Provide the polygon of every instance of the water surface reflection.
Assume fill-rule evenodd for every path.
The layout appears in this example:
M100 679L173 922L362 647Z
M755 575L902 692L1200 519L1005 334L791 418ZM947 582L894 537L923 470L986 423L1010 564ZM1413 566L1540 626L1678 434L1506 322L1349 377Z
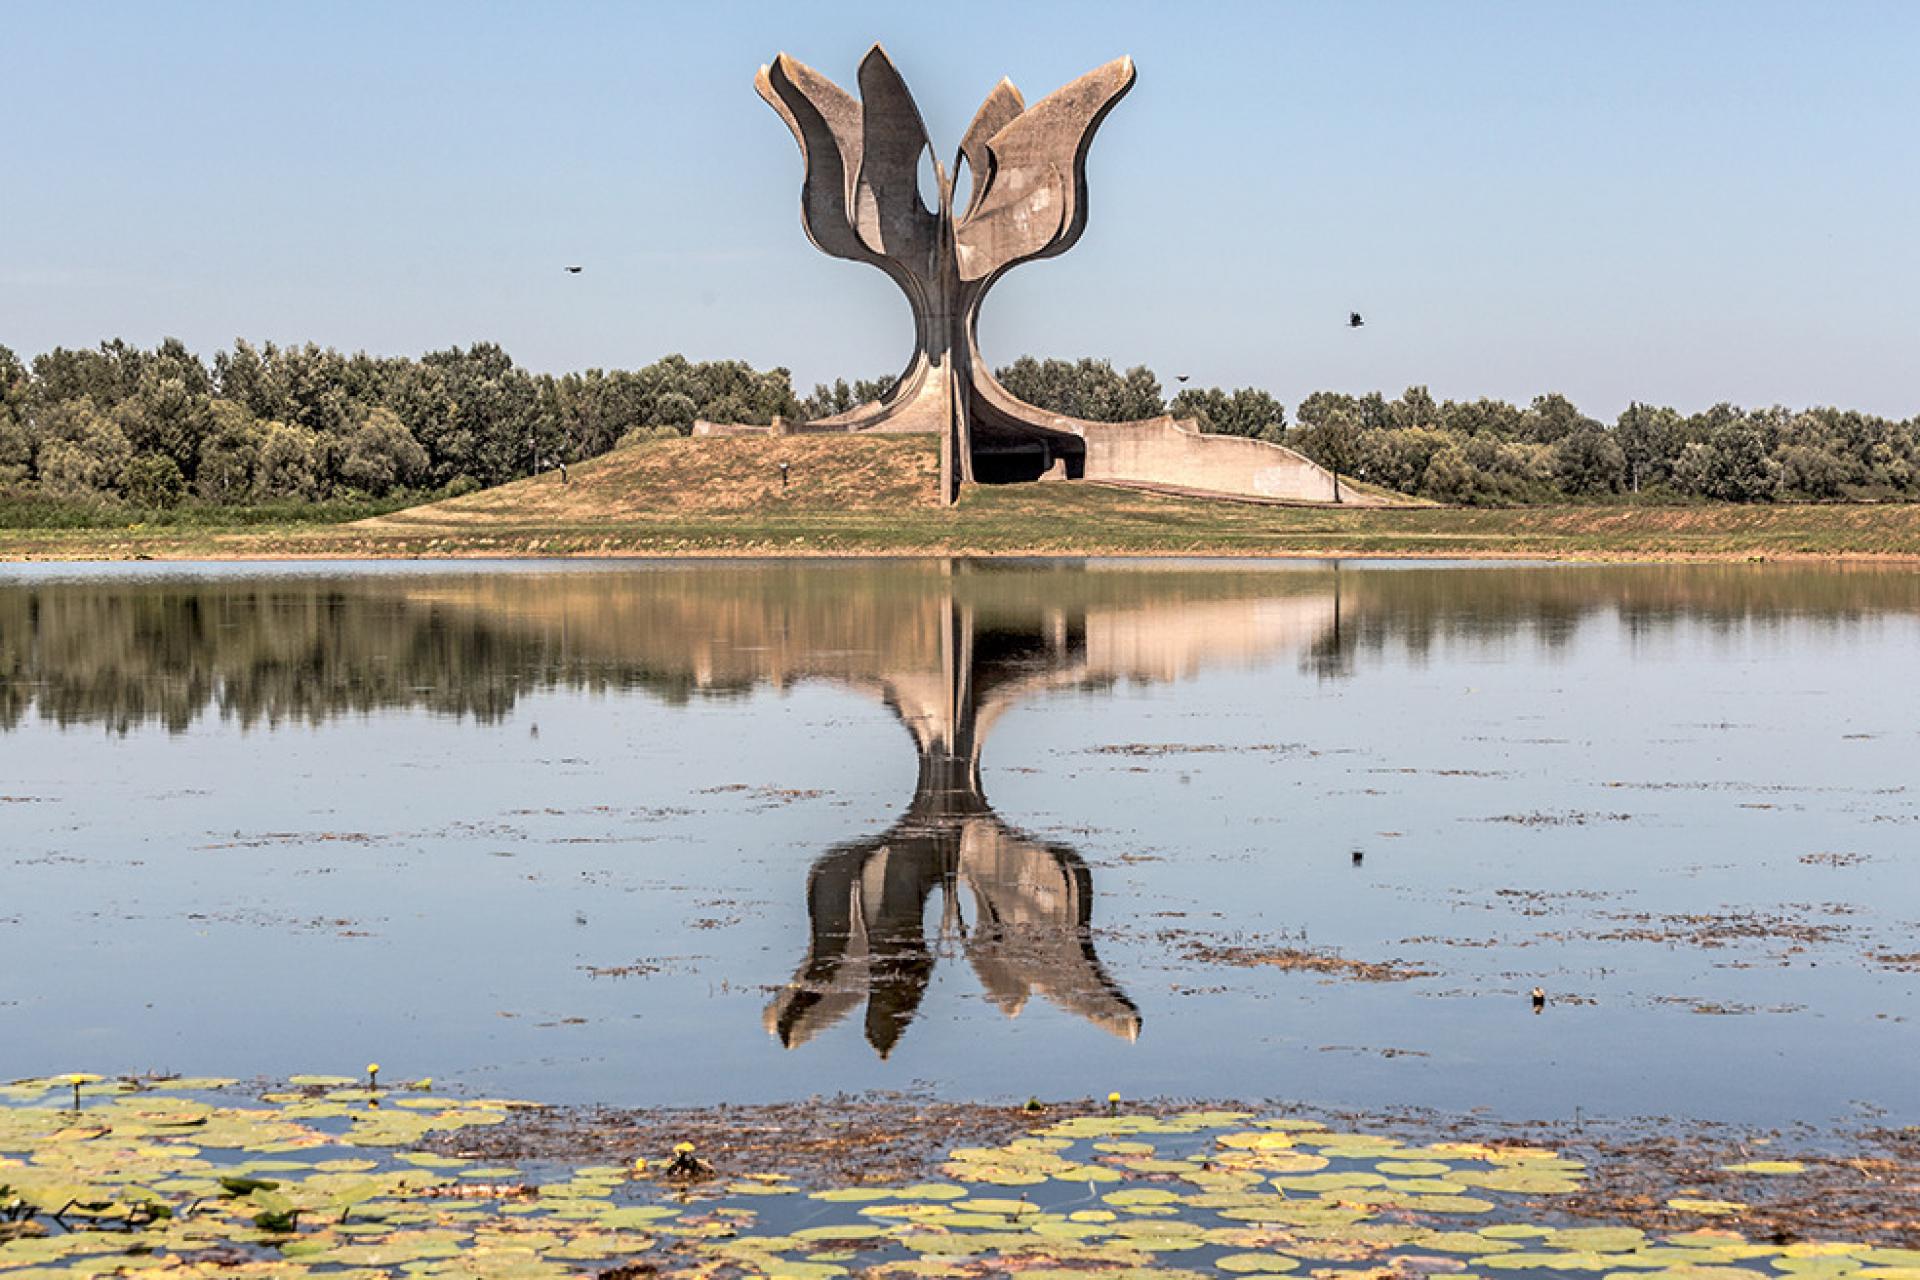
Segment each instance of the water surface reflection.
M1904 674L1920 654L1920 576L1904 570L1665 566L1558 568L934 561L898 563L0 569L0 1076L98 1068L282 1073L411 1056L421 1074L485 1073L499 1090L608 1101L715 1101L928 1082L978 1096L1074 1091L1246 1095L1281 1087L1324 1100L1777 1113L1782 1097L1884 1097L1894 1065L1920 1052L1907 973L1873 957L1911 952L1916 690ZM1432 972L1420 981L1363 985L1195 959L1187 943L1279 940ZM1751 920L1809 923L1818 942L1776 952L1737 931ZM1556 993L1547 1017L1524 1013L1535 982ZM1767 1063L1727 1087L1724 1062ZM1702 919L1734 931L1691 944Z

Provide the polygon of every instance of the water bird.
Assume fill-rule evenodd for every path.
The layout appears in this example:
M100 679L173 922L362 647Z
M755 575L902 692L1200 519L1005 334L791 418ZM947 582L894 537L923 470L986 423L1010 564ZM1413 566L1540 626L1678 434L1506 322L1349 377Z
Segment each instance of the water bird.
M1363 865L1364 857L1364 851L1360 849L1354 849L1351 854L1351 859L1352 865L1357 867Z
M703 1180L714 1176L715 1171L712 1165L696 1156L694 1144L690 1142L681 1142L675 1146L672 1160L666 1165L665 1174L668 1178L683 1181Z
M568 265L564 267L565 272L569 274L580 274L583 270L583 266L579 265Z
M1350 313L1348 323L1349 328L1356 328L1363 327L1365 322L1360 312L1355 311Z
M1542 1011L1546 1004L1546 994L1543 988L1535 985L1530 994L1532 1008L1537 1013Z

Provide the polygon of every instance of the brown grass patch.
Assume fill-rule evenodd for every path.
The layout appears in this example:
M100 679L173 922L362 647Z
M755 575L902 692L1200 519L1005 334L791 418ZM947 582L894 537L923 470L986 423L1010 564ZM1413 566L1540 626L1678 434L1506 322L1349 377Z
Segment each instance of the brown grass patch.
M1293 972L1309 972L1342 979L1372 982L1392 982L1432 976L1434 971L1398 961L1369 962L1352 959L1329 951L1284 947L1218 945L1195 941L1185 948L1186 957L1203 963L1252 968L1271 967Z
M897 511L938 507L939 442L926 436L841 436L709 437L662 440L621 449L570 468L567 484L551 473L361 522L355 528L395 531L424 525L445 526L590 523L681 512L779 514L797 512ZM789 465L783 485L780 463Z

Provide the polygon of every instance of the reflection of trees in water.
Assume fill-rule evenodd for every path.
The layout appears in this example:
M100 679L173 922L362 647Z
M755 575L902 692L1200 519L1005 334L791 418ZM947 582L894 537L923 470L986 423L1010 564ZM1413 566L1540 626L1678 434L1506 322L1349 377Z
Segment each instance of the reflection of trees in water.
M381 574L312 578L85 580L0 586L0 726L12 729L33 713L60 725L101 724L122 732L147 723L178 732L211 713L247 726L307 722L395 707L494 721L530 692L559 688L590 690L642 689L672 702L819 677L856 685L938 669L948 607L961 598L982 618L1046 619L1057 629L1073 619L1145 609L1170 624L1183 608L1253 595L1242 575L1075 571L1071 566L1008 571L933 562L882 566L723 566L610 572Z
M1338 604L1334 620L1304 653L1303 666L1323 676L1348 676L1364 665L1385 665L1397 654L1422 662L1448 646L1484 652L1524 639L1549 654L1567 648L1587 622L1610 614L1635 640L1671 633L1682 624L1724 637L1753 630L1773 631L1789 624L1841 630L1890 614L1920 615L1920 576L1905 568L1864 565L1670 565L1435 568L1334 571L1330 588Z
M60 725L102 724L119 733L149 723L180 733L209 712L247 726L301 722L317 724L342 715L406 706L487 721L502 717L529 691L560 686L595 690L642 687L668 698L685 699L696 683L684 669L653 670L640 663L612 666L557 648L548 637L454 608L361 590L287 580L244 586L218 584L111 586L97 583L0 590L0 726L13 729L31 712Z
M765 1010L767 1027L795 1047L864 1006L866 1039L885 1055L913 1020L940 957L965 957L989 998L1011 1017L1036 995L1119 1036L1139 1035L1140 1012L1100 963L1092 940L1093 876L1074 849L1018 832L995 815L979 784L981 744L1005 709L1048 690L1183 679L1210 665L1259 665L1292 653L1309 669L1331 676L1450 645L1483 649L1526 639L1549 650L1565 647L1587 619L1612 614L1634 636L1658 634L1686 621L1723 632L1807 622L1842 627L1894 613L1920 615L1920 576L1903 570L1703 567L1373 571L951 562L828 566L769 564L546 573L500 572L22 583L0 586L0 726L12 730L33 714L60 725L101 724L121 733L148 723L179 733L210 712L245 726L308 722L396 707L495 721L537 690L641 690L674 702L820 678L877 696L911 732L921 766L907 811L885 834L828 849L808 876L809 948L797 973Z
M1890 612L1920 613L1920 575L1894 568L1667 566L1381 571L931 561L906 563L726 565L615 571L367 574L317 577L97 579L0 584L0 727L13 728L33 713L59 724L160 725L177 732L211 712L250 727L406 707L494 721L532 691L643 689L671 701L817 677L863 685L938 668L947 609L964 605L982 625L1087 631L1086 680L1175 677L1199 662L1272 656L1291 647L1312 670L1339 675L1402 652L1419 660L1446 644L1493 648L1521 639L1550 648L1566 645L1587 619L1610 612L1635 636L1657 635L1683 621L1722 632L1795 623L1846 626Z

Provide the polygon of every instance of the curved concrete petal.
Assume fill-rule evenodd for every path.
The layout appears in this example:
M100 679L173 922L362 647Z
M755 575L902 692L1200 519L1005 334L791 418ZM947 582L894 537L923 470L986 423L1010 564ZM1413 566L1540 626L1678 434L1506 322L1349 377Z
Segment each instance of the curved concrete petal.
M1010 79L1002 78L983 102L962 138L956 163L956 181L959 161L964 160L970 171L972 184L966 211L958 217L961 222L972 214L984 197L992 182L992 157L986 143L997 133L1025 110L1025 101Z
M854 227L867 247L903 264L917 277L926 281L933 275L943 213L927 209L919 193L918 168L921 154L932 149L925 127L907 86L881 46L876 43L863 60L859 72L862 118L860 163L854 185Z
M756 75L756 90L789 124L803 155L802 222L811 243L831 256L872 263L879 257L854 234L849 210L852 181L861 154L862 124L859 103L824 76L783 53Z
M987 144L992 156L993 183L974 213L956 229L956 243L969 249L962 279L983 280L1021 261L1062 253L1079 239L1086 222L1085 160L1099 125L1137 78L1130 58L1122 56L1073 81L1020 113L991 137ZM1045 214L1048 201L1059 203L1055 217ZM1042 237L1041 228L1048 220L1054 224Z

